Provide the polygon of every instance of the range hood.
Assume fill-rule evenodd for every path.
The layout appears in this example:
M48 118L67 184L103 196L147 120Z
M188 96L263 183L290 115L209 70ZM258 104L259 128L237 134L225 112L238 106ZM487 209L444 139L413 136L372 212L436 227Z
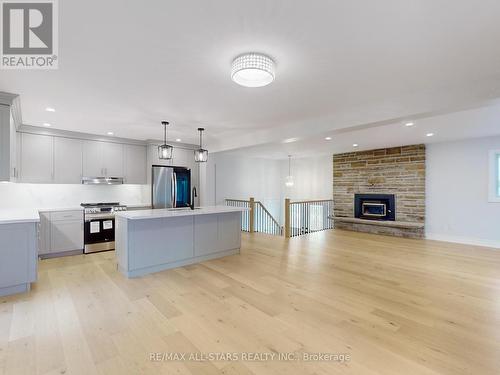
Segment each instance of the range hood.
M122 177L83 177L82 180L82 184L89 185L116 185L123 184L123 181L124 182Z

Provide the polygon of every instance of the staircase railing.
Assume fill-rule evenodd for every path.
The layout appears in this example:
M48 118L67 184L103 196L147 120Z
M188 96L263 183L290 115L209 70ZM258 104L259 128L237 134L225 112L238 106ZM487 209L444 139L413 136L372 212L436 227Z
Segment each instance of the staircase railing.
M305 234L329 229L333 229L333 221L329 217L333 211L333 200L321 200L299 201L292 202L288 197L285 201L285 237L293 237Z
M248 200L230 199L226 199L226 205L236 207L248 208L248 210L242 212L242 231L251 232L249 233L258 232L281 236L283 233L283 228L267 209L262 202L256 201L253 197Z
M247 208L248 209L241 212L241 230L247 232L253 232L253 219L250 218L254 215L250 214L252 210L251 209L250 200L230 199L225 199L226 205L229 206L234 207Z

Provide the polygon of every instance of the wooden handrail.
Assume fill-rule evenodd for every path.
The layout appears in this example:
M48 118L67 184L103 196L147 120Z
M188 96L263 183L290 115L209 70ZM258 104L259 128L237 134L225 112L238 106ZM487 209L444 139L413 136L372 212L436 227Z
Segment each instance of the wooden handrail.
M295 201L291 201L290 204L299 204L312 203L316 203L325 202L334 201L331 199L323 199L321 200L311 200Z
M249 209L244 217L245 221L245 225L242 225L242 230L252 233L257 231L277 235L282 235L282 228L278 221L271 214L261 201L257 201L252 197L247 200L226 198L225 200L226 204L237 204L235 205L243 204L243 206ZM263 216L258 212L261 208L264 216Z
M255 229L255 201L253 197L251 197L249 201L250 209L250 233L254 233Z
M285 237L290 239L291 235L290 214L290 200L291 199L287 198L285 200Z
M259 201L258 201L254 203L258 204L263 210L264 210L271 219L275 225L277 225L279 228L280 224L278 222L271 214L263 204Z

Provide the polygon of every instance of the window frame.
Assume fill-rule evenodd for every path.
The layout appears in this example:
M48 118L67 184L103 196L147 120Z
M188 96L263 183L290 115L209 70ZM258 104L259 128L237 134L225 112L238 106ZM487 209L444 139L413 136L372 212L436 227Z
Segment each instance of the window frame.
M500 164L500 149L495 150L491 150L489 153L489 202L500 203Z

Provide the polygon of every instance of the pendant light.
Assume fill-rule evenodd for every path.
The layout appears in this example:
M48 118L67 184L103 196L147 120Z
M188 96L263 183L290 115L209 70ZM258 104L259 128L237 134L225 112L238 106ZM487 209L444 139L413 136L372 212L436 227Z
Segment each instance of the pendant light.
M203 128L198 128L198 130L200 133L200 145L199 149L194 150L194 152L195 162L207 162L208 158L208 150L202 148L202 134L205 129Z
M163 121L161 122L164 127L164 144L158 147L158 151L159 159L165 160L169 160L172 159L173 150L172 146L167 144L167 127L170 123L166 121Z
M292 187L294 184L293 176L291 174L291 155L288 155L288 175L285 182L286 187Z

